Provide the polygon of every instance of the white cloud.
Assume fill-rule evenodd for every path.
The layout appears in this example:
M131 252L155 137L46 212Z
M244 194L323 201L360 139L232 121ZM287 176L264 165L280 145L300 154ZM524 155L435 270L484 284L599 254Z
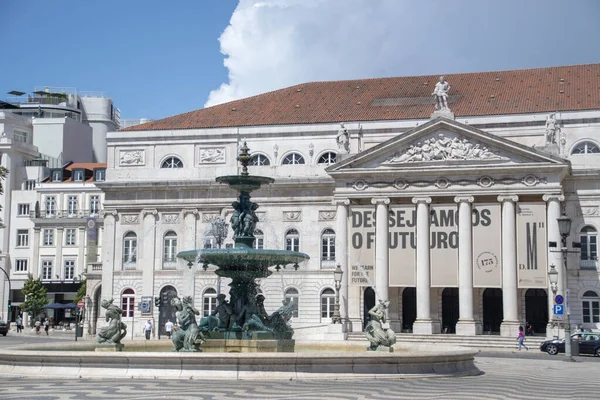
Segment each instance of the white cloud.
M582 47L590 33L559 29L549 29L548 21L564 20L564 8L549 4L541 9L531 2L512 0L493 2L474 0L429 0L425 1L387 0L240 0L228 26L220 37L221 51L226 57L223 63L229 72L229 81L211 92L205 106L214 105L309 81L447 73L544 66L585 62L556 50L563 45L573 53L573 42L580 34ZM570 18L589 18L591 11L583 7ZM561 4L561 0L548 0L548 2Z

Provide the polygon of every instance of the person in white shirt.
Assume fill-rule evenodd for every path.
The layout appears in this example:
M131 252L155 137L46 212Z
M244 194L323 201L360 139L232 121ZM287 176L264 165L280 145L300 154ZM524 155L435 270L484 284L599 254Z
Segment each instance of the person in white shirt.
M145 336L146 340L149 340L152 330L152 324L151 320L148 320L144 326Z
M171 338L172 329L174 325L170 320L169 318L165 324L165 327L166 333L169 339Z

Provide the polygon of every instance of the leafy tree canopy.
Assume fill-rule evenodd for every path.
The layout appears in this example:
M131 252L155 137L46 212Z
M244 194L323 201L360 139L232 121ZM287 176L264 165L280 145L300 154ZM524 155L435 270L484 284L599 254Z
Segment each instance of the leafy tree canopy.
M23 287L22 292L25 296L25 300L23 306L24 310L28 312L33 321L36 317L44 311L44 307L48 304L47 292L42 283L40 278L35 278L29 273L28 278Z
M87 280L83 280L81 283L81 285L79 288L75 298L75 303L77 303L85 297L87 288Z

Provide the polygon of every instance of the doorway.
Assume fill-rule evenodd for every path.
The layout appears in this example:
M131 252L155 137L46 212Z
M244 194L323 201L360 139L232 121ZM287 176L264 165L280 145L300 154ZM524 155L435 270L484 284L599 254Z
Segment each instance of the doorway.
M459 293L458 288L445 288L442 293L442 333L455 334L456 332L456 325L458 321L459 317Z
M528 289L525 294L526 322L531 324L535 333L546 333L546 328L548 321L548 297L546 291L542 289Z
M502 289L496 288L486 288L483 293L483 330L485 334L497 334L500 332L500 328L503 318L503 306Z
M402 331L412 332L414 322L416 319L416 288L412 287L408 287L403 290L402 295Z
M158 328L159 336L162 335L167 336L165 325L168 320L176 324L176 311L175 307L171 304L171 300L177 297L177 290L172 286L168 285L168 286L163 287L160 293L161 305L159 315L159 323Z
M363 312L363 331L371 319L369 312L376 304L375 292L372 287L368 287L364 290L363 299L363 305L364 303Z

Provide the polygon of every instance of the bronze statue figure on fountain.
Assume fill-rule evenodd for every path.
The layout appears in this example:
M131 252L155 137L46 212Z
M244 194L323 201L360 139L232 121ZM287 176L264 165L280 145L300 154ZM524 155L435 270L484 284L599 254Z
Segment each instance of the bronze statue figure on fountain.
M378 304L369 310L369 315L371 316L371 320L367 325L365 329L365 335L372 345L366 350L373 351L393 351L392 347L395 342L396 344L396 335L394 331L388 328L384 328L383 325L386 321L386 313L389 306L389 300L379 300L379 304Z
M108 326L99 328L96 338L97 343L101 343L121 345L121 341L125 336L127 332L127 326L121 321L123 310L117 306L113 304L113 299L107 300L106 299L101 301L101 306L106 309L105 320L109 323Z
M206 340L200 330L196 321L196 316L201 313L193 306L191 296L187 296L182 299L176 298L172 299L171 303L175 308L177 310L176 315L179 327L172 335L172 341L175 346L175 351L192 352L201 351L200 348L201 344Z

